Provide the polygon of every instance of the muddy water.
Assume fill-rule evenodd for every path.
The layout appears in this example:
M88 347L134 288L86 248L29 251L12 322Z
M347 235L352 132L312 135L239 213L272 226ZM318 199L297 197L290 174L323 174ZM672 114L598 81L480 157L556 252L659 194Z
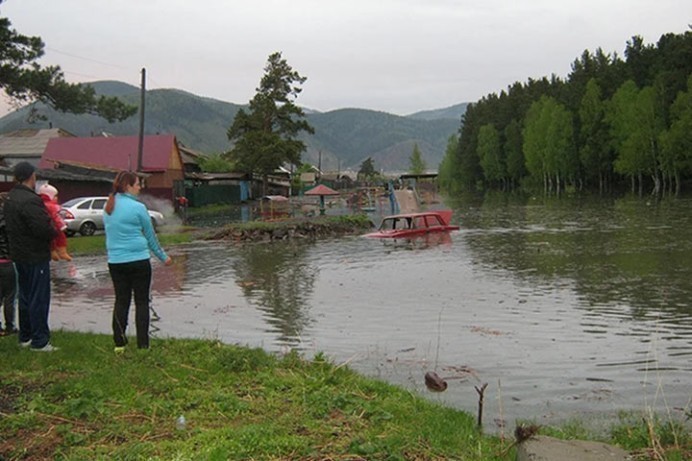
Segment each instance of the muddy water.
M172 249L175 264L167 268L155 262L153 309L159 318L153 324L155 337L199 337L262 347L273 352L297 348L309 356L322 350L337 363L347 362L358 371L409 387L439 402L475 413L478 399L475 387L487 382L484 417L487 428L511 427L518 417L549 425L579 416L594 424L607 423L621 410L655 410L681 420L692 394L692 199L655 203L638 200L511 200L501 197L455 204L455 217L463 230L433 241L389 242L352 237L309 244L282 243L233 246L217 242L196 243ZM54 264L52 327L109 333L113 296L104 256L76 258L72 264ZM447 392L430 395L422 383L426 370L450 379Z

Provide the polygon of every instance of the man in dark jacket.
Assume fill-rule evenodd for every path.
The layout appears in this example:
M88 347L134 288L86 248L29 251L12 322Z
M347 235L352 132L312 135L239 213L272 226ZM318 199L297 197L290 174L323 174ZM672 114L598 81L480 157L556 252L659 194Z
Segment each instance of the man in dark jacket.
M9 239L10 257L15 264L18 276L19 294L19 341L21 346L27 347L31 346L32 350L50 352L58 349L50 344L50 332L48 322L50 302L50 242L57 234L47 210L42 200L35 192L36 178L35 169L29 162L19 162L14 169L14 175L17 183L10 192L4 206L7 233Z

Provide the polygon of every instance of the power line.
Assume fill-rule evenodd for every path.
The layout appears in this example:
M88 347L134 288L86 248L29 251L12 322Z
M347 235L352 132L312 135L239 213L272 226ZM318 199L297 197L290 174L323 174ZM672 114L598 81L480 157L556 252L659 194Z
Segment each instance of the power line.
M103 61L82 56L72 53L65 52L51 47L46 46L45 50L58 54L81 60L90 62L122 70L131 71L131 67L114 64ZM101 80L113 80L112 76L107 76L107 77L81 73L68 70L62 65L60 65L61 71L66 74L88 79ZM174 87L170 85L164 85L160 82L152 78L151 74L147 74L147 80L151 82L153 86L159 88ZM128 78L124 80L124 82L135 86L139 85L133 79ZM117 80L123 80L121 77Z
M49 47L44 48L54 53L102 65L122 70L131 71L130 67L109 63L102 61L77 55L72 53L69 53ZM87 74L68 70L62 65L60 65L61 71L65 74L88 79L101 80L113 80L112 76L107 76ZM135 86L139 85L133 79L128 78L124 81ZM119 80L123 80L121 77Z
M97 63L99 64L116 68L128 70L130 68L127 67L102 61L94 59L81 56L74 54L61 51L54 48L49 47L45 47L45 49L59 54L86 61Z
M67 74L86 78L93 79L101 79L104 78L99 76L88 74L87 74L76 72L65 70L61 65L61 71L65 74Z
M45 49L55 53L74 58L107 66L119 69L130 71L130 67L114 64L113 64L98 60L81 56L71 53L64 52L51 47L45 47ZM64 73L81 77L93 79L113 79L109 77L104 77L80 73L66 70L61 64L61 69ZM156 87L165 87L161 83L152 78L149 74L147 77ZM128 79L127 83L133 83Z

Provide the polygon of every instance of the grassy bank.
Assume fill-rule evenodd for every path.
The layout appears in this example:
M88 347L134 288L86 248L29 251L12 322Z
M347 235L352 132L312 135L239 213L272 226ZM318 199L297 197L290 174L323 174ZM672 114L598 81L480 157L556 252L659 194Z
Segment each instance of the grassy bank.
M357 375L344 366L333 365L319 356L308 362L293 354L278 358L258 350L199 340L154 340L150 351L127 350L123 355L114 355L109 336L77 333L56 332L52 342L61 348L56 353L35 353L18 347L16 337L0 338L0 355L3 359L3 373L0 388L0 459L62 459L181 460L272 459L341 460L349 459L426 460L458 459L471 460L513 459L507 442L478 433L473 416L434 404L400 388ZM185 428L177 428L176 421L182 415L186 418Z
M68 252L73 256L79 256L105 253L105 234L101 234L89 236L76 236L68 239ZM165 249L170 246L190 242L196 238L196 234L189 232L178 232L172 233L166 232L162 232L157 234L160 243Z
M253 241L264 242L289 238L321 238L363 233L372 228L372 224L366 215L351 215L349 216L330 216L307 219L291 219L271 222L257 221L230 224L219 228L201 229L181 226L161 229L157 236L163 248L183 243L188 243L196 239L223 239L239 241ZM102 233L94 236L76 236L68 239L68 245L69 253L74 256L105 253L105 235Z
M52 342L61 348L55 353L37 353L19 347L15 336L0 338L2 377L0 381L0 460L248 460L514 460L513 442L478 432L473 415L440 406L398 387L357 375L345 366L331 364L320 355L308 362L294 354L278 357L257 349L226 345L210 340L153 340L151 349L143 352L131 347L122 355L114 354L110 336L55 331ZM668 423L638 419L614 429L611 435L616 443L639 454L633 459L690 460L690 434ZM541 427L540 432L564 438L593 438L578 424L559 429ZM185 418L184 426L176 423L181 415Z

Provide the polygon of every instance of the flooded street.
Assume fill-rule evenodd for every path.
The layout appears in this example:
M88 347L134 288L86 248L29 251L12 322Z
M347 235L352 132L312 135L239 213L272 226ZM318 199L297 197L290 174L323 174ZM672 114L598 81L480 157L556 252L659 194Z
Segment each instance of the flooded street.
M496 430L504 423L512 427L518 417L550 425L583 416L594 424L611 421L619 410L643 410L651 408L680 420L684 410L691 411L692 382L692 199L651 204L641 200L512 200L500 198L456 204L453 220L462 229L439 241L396 242L350 237L309 243L295 242L237 246L226 242L201 242L169 249L175 263L170 268L154 262L154 337L210 338L279 352L296 348L309 357L318 351L367 375L403 385L440 402L476 414L478 398L474 387L486 383L484 419L487 427ZM74 262L53 264L53 304L50 318L52 328L109 333L113 293L104 256L75 258ZM429 394L422 379L427 370L449 379L446 393Z

